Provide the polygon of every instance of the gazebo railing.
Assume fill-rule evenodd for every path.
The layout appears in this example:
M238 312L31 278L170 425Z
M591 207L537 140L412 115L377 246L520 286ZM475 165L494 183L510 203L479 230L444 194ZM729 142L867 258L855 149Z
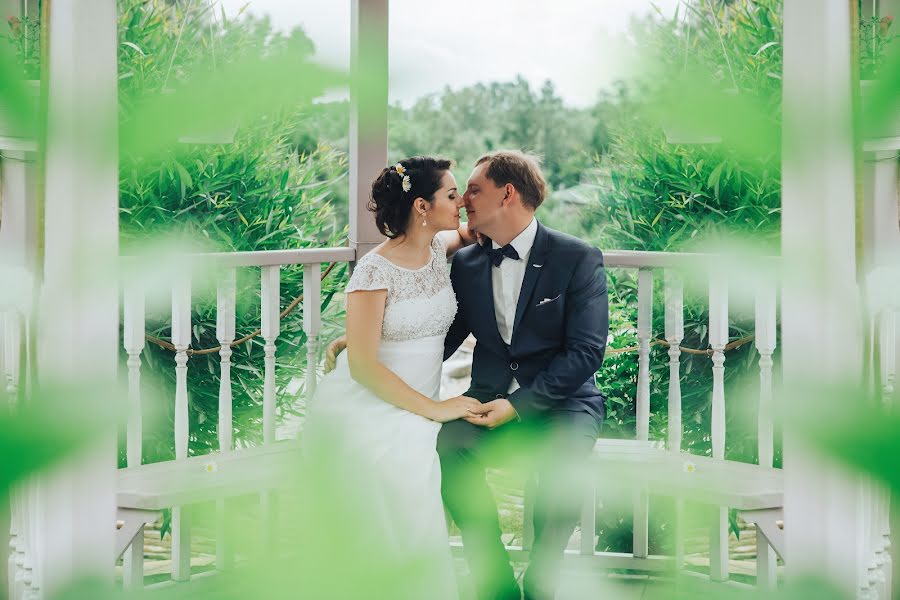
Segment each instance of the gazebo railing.
M263 391L263 445L275 444L275 350L280 332L280 270L287 265L303 265L303 329L307 337L307 398L315 392L321 327L321 276L323 263L354 261L357 253L351 248L192 255L170 270L172 318L171 336L176 374L174 443L177 462L188 460L188 375L191 339L192 273L200 269L217 273L217 339L220 344L219 453L232 452L231 344L235 341L236 269L260 268L261 334L264 341L265 366L261 384ZM684 337L684 282L706 279L709 313L709 355L713 377L710 404L712 460L725 460L726 427L725 394L726 347L729 342L729 288L739 282L745 291L747 271L720 269L715 256L669 253L610 251L605 253L607 270L637 270L637 307L638 373L636 385L636 440L650 442L650 376L651 344L662 335L668 345L669 384L667 393L668 413L666 449L676 453L682 450L682 395L679 383L681 348ZM774 454L773 357L776 350L778 259L764 259L763 274L754 284L755 345L759 355L759 466L771 468ZM145 347L145 292L139 269L132 268L123 286L123 346L127 356L128 385L127 468L140 466L142 437L141 356ZM672 561L649 556L649 506L647 493L635 492L633 550L630 556L597 552L593 534L596 520L595 493L593 489L583 505L581 553L597 568L628 568L656 571ZM36 550L28 541L38 519L31 498L39 490L26 482L14 493L9 565L11 598L19 598L29 590ZM860 577L874 589L883 589L890 570L887 498L873 485L867 496L861 522L871 543L862 550L869 571ZM19 310L4 307L2 357L3 384L9 398L17 397L26 335ZM190 580L190 524L182 506L172 509L172 580ZM728 578L728 506L716 507L710 538L710 578L721 581ZM884 398L893 396L895 332L893 310L878 314ZM143 578L143 548L136 545L125 553L126 583L139 585ZM226 568L225 505L222 499L217 506L216 567ZM664 331L653 330L654 288L661 281L663 288ZM770 584L774 579L775 558L768 547L759 559L760 578ZM273 531L272 492L262 492L263 531ZM677 540L675 564L683 562L683 548Z

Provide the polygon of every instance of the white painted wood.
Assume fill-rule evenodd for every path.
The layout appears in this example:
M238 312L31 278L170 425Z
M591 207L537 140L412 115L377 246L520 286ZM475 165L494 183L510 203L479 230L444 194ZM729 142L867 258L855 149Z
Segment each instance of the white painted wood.
M38 235L37 192L39 176L35 148L21 148L18 151L4 148L0 162L0 197L4 198L0 206L0 221L4 224L0 229L0 262L4 265L15 265L23 267L30 272L35 272L39 269L38 260L39 252ZM0 148L5 144L0 139Z
M580 522L581 526L580 554L584 555L593 555L596 545L596 507L597 503L596 488L593 482L587 487L583 504Z
M139 590L143 588L144 568L144 531L143 527L134 537L131 544L123 556L123 588L131 590Z
M263 408L263 436L265 445L269 445L275 442L276 398L275 360L276 346L275 342L280 332L280 266L266 266L261 269L261 291L262 315L261 334L265 341L264 349L265 355L265 372ZM261 547L266 551L271 548L274 542L276 507L274 494L264 491L260 496L261 520Z
M669 345L668 353L670 370L668 396L668 448L674 452L680 451L682 438L682 404L680 380L680 346L684 337L683 302L683 282L677 273L671 270L665 270L665 338Z
M280 331L280 266L268 266L261 269L261 315L262 319L261 328L261 334L264 340L265 365L263 411L263 421L264 443L268 444L273 442L275 437L276 395L275 362L276 340Z
M720 264L722 259L721 255L697 253L614 250L604 251L604 264L606 268L653 268L676 269L683 272L704 272ZM776 268L781 262L780 257L769 256L754 259L757 266L768 268Z
M131 467L140 465L142 461L142 409L140 381L141 354L145 345L145 293L141 281L132 281L127 284L123 292L124 300L124 347L127 354L128 384L127 466Z
M776 347L776 292L773 283L767 280L758 285L755 302L755 345L759 354L760 384L758 423L758 461L761 466L773 467L774 447L774 417L773 394L773 361L772 357Z
M725 347L728 342L728 283L721 274L713 274L710 281L709 294L709 340L712 351L713 373L713 386L711 406L712 412L711 434L712 444L712 457L724 460L725 452L725 406L724 377Z
M665 315L665 338L669 345L669 377L667 427L668 433L668 449L676 454L681 451L683 429L682 414L682 397L680 381L680 345L684 339L683 296L683 282L678 273L670 268L664 272ZM683 528L684 504L682 499L676 497L674 520L672 531L676 569L684 568L684 533Z
M220 345L220 381L218 409L218 439L220 452L228 452L232 450L233 442L233 420L232 411L233 403L231 373L231 357L233 352L231 346L236 334L235 328L236 286L236 270L230 267L224 273L218 284L217 293L217 325L216 332L217 340ZM230 562L227 533L228 523L228 514L224 498L216 502L216 568L220 571L226 570Z
M776 589L777 583L776 569L777 561L775 552L769 544L766 538L757 527L756 538L757 572L757 586L763 590L772 590Z
M782 166L782 213L781 244L784 267L781 313L781 357L787 409L796 415L816 408L802 403L809 398L824 402L822 390L837 389L849 382L859 382L862 351L856 265L855 177L852 132L851 68L852 60L850 3L795 0L784 4ZM786 575L788 583L827 573L842 595L855 596L860 567L857 549L860 532L851 517L858 514L857 479L806 443L789 426L784 430L785 510ZM817 331L815 343L810 343L810 331Z
M52 32L47 55L47 140L44 164L44 231L43 274L39 305L36 371L42 383L65 383L71 390L92 389L96 394L66 394L48 401L65 407L77 399L80 414L109 415L110 407L127 400L116 394L119 345L118 221L117 108L117 11L113 0L84 3L77 0L54 0L45 31ZM32 588L47 597L55 597L76 578L92 578L111 583L115 572L110 558L114 548L116 445L115 423L108 423L92 434L92 444L41 475Z
M204 253L177 256L171 263L172 268L184 268L186 264L192 269L200 271L216 268L260 267L265 266L307 264L317 264L333 262L352 262L356 256L356 252L353 248L341 247L339 248L324 248L289 250L250 251L244 252ZM149 265L159 267L159 256L123 256L121 262L126 268L138 270Z
M725 454L725 437L726 433L724 375L725 347L728 342L728 282L721 273L715 272L711 276L709 287L709 340L713 353L712 357L713 387L711 403L711 425L712 455L714 459L724 460ZM727 507L721 506L713 508L710 535L710 579L714 581L724 581L728 579L728 540L729 532Z
M639 345L639 369L636 402L636 432L638 440L647 440L649 436L650 396L650 373L649 369L650 351L650 342L652 331L653 271L645 268L638 271L638 319L637 334ZM634 494L633 539L633 553L635 557L646 558L649 553L649 498L643 490L636 490Z
M522 549L529 550L532 548L534 539L534 498L537 492L537 482L536 475L532 474L525 482L523 504L523 536Z
M639 346L639 368L636 403L637 439L642 440L647 440L649 436L650 392L650 374L649 370L650 344L652 331L653 272L649 269L640 269L638 276L638 318L637 335Z
M900 166L897 159L897 149L866 154L863 166L863 200L863 240L865 255L865 268L868 274L877 267L896 267L896 257L900 255L900 207L897 200L898 194L898 177L900 177Z
M190 276L186 273L178 273L174 282L172 294L172 343L176 349L176 390L174 424L176 461L187 459L189 447L189 422L187 381L188 363L187 350L191 342L191 285ZM176 581L189 581L191 572L190 558L191 560L190 520L184 506L173 506L172 511L171 529L172 541L172 579Z
M304 292L303 311L303 328L307 338L306 399L308 403L315 394L317 381L317 371L319 340L318 336L321 330L321 264L304 265L303 288Z
M221 348L219 352L220 356L220 383L218 403L218 439L220 452L226 452L232 449L233 437L231 362L232 350L231 345L235 338L236 274L235 269L227 269L219 283L217 290L217 317L216 336Z
M176 350L175 358L176 366L176 387L174 433L175 437L175 452L177 460L188 457L189 424L187 376L188 369L187 364L189 359L187 351L191 343L191 285L190 276L186 273L179 273L173 283L172 294L172 310L171 341Z
M388 30L389 0L351 0L351 78L349 152L350 174L349 229L349 246L356 250L356 261L385 238L377 230L371 214L367 209L372 180L387 166L387 117L389 72L388 65Z

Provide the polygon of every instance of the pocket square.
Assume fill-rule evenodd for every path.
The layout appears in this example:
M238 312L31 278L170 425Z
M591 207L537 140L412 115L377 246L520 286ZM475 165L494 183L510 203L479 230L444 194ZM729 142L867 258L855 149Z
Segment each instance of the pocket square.
M540 301L536 306L537 307L553 302L557 300L562 296L559 293L556 297L552 298L545 298Z

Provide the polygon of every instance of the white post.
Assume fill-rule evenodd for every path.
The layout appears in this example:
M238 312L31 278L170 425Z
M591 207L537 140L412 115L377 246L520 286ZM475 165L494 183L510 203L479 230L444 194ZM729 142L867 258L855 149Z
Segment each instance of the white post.
M261 269L261 305L262 313L261 334L264 339L265 365L264 385L263 418L264 444L269 445L275 441L276 398L275 360L276 346L275 342L280 332L280 266L268 266ZM262 529L262 548L266 551L272 550L275 530L275 498L272 492L266 491L260 494Z
M776 294L775 287L768 279L758 285L755 302L755 345L759 354L760 384L758 424L758 462L761 466L772 467L774 450L774 415L772 381L773 369L773 355L776 345Z
M272 266L262 267L261 274L261 334L265 341L264 349L265 357L263 416L264 444L270 444L275 441L276 393L275 364L276 340L280 332L280 266Z
M672 270L666 270L664 274L665 312L665 336L669 346L668 354L669 358L668 417L668 449L674 453L680 453L681 449L683 429L682 416L682 397L680 383L680 346L684 337L683 314L683 283L680 276ZM674 498L675 509L674 524L672 534L674 549L676 569L684 568L684 503L682 499Z
M709 340L713 353L712 357L713 387L711 403L711 425L712 457L721 460L725 458L726 421L725 410L724 376L725 348L728 342L728 282L720 273L712 273L709 287ZM710 533L710 578L714 581L725 581L729 578L728 545L729 525L727 507L715 507L713 513L713 521Z
M665 275L665 335L669 348L668 352L670 360L669 364L670 370L668 396L668 447L674 452L680 452L682 437L682 403L680 381L680 345L684 337L683 312L683 284L679 276L671 270L666 270Z
M124 347L127 354L129 407L128 412L127 443L127 467L138 467L142 461L142 411L140 381L141 354L145 345L145 294L141 281L133 281L126 285L123 296L124 304Z
M306 397L307 405L315 393L317 382L317 355L319 345L318 336L321 329L321 264L304 265L303 288L304 292L303 309L303 328L307 338L307 363L306 386Z
M647 268L641 268L638 273L638 315L639 369L636 400L636 428L637 440L649 440L650 394L650 373L649 369L650 351L650 342L652 330L653 272ZM638 491L634 495L633 540L633 556L646 559L649 551L649 499L646 493Z
M350 165L349 245L357 250L357 260L384 240L367 208L373 180L387 164L387 140L388 70L388 28L389 0L351 0L351 100L349 147Z
M803 414L822 407L802 404L804 398L815 399L818 405L827 400L823 391L858 384L862 352L856 266L856 231L854 157L851 130L851 15L849 3L790 0L784 6L782 222L782 251L784 262L782 305L782 362L786 390L783 398L789 413ZM860 535L856 522L859 480L796 436L788 421L784 431L785 515L786 574L789 581L808 576L827 577L850 597L858 595L860 566L857 549Z
M189 420L187 378L189 358L187 352L191 342L191 282L189 273L178 273L174 282L172 293L172 320L171 333L172 343L176 349L176 389L174 419L175 455L176 460L183 460L188 457L189 443ZM172 540L172 579L176 581L188 581L191 576L191 560L190 519L184 507L178 506L172 508L171 530Z
M55 0L49 18L48 87L49 91L44 196L44 269L39 311L38 368L41 384L71 384L71 390L90 389L97 393L76 395L79 414L107 415L126 399L116 389L118 354L118 251L117 85L117 4L111 0L84 3L78 0ZM112 584L115 522L116 435L113 422L97 431L90 446L71 456L41 477L34 588L47 597L55 596L77 577L94 577ZM43 400L64 407L73 401L73 395Z
M127 467L139 467L142 462L142 408L140 386L140 373L141 361L140 357L145 345L145 294L142 282L136 276L134 281L127 282L123 293L124 347L128 356L128 421L126 442L127 446ZM123 585L129 589L139 589L143 587L144 537L141 530L123 556Z
M769 274L765 274L765 279L758 284L755 302L755 345L759 354L760 383L758 425L758 464L765 467L773 467L774 443L774 415L772 381L773 369L773 355L776 345L776 288ZM757 528L757 584L762 589L775 589L777 582L776 569L777 563L775 551Z
M220 381L218 411L218 432L219 450L223 453L231 451L233 442L232 393L231 370L232 343L235 337L236 273L235 269L228 269L219 283L217 290L217 319L216 336L220 347ZM228 520L225 499L219 499L216 504L217 509L216 530L216 569L222 571L228 568L230 560L227 543Z

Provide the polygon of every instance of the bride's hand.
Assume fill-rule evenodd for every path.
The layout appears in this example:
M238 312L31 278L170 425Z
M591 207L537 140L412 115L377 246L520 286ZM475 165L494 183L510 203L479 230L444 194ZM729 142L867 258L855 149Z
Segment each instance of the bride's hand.
M345 335L344 335L334 340L327 348L325 355L325 372L326 374L335 369L337 357L345 348L347 344Z
M479 401L473 398L465 396L458 396L447 400L439 402L435 402L430 415L427 416L432 420L437 421L442 423L462 418L474 414L469 411L481 405Z

